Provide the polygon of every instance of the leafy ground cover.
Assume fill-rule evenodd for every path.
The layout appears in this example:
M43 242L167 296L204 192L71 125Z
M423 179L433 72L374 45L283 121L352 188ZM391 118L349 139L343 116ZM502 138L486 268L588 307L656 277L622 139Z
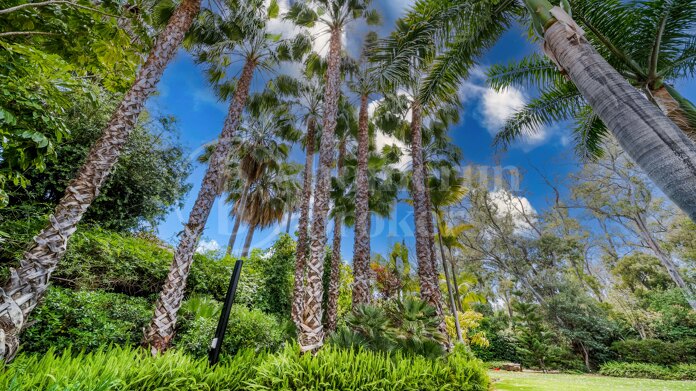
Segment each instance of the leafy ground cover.
M696 390L696 381L672 381L645 379L618 378L593 375L547 374L532 372L523 372L489 371L489 375L493 384L493 390L498 391L591 391L600 390L623 391L687 391Z

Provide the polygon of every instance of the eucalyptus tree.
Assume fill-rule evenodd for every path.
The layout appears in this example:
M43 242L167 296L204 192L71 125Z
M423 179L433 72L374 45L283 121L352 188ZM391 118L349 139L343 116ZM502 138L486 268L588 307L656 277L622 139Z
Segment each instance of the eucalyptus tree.
M295 193L300 190L300 185L295 179L301 168L296 164L283 162L279 164L266 166L264 172L252 185L248 190L247 201L243 204L239 203L239 207L244 209L237 212L237 216L243 216L248 226L246 237L241 255L242 259L248 256L253 236L256 230L265 228L281 222L285 211L289 193Z
M519 14L527 15L522 21L530 24L542 39L545 53L573 83L592 110L625 150L669 198L696 221L696 145L655 105L608 63L586 38L584 32L569 13L571 8L566 0L561 1L562 7L554 6L546 0L526 0L522 3L512 0L493 2L477 0L459 0L453 1L425 0L418 3L408 17L413 24L422 25L423 29L412 29L415 41L424 43L394 52L394 58L416 50L420 47L435 43L451 54L442 62L440 74L456 74L457 65L450 61L470 57L472 50L480 51L493 43ZM655 2L662 5L660 21L655 27L655 37L664 36L671 19L682 11L689 12L691 5L688 0ZM652 58L659 61L659 55Z
M693 37L693 30L696 26L696 4L692 1L647 1L625 2L618 0L570 0L573 18L586 30L586 38L618 73L638 89L685 133L692 139L696 140L696 107L679 93L673 83L677 78L696 76L696 41ZM578 152L584 157L598 157L602 150L603 140L608 131L601 119L596 115L576 86L562 74L551 60L541 55L533 54L520 61L504 65L494 65L488 70L489 84L496 89L503 89L511 85L536 86L541 90L541 96L533 99L509 118L496 139L507 144L523 133L535 131L541 126L564 120L574 120Z
M335 158L335 132L341 86L341 68L342 34L351 22L363 18L369 23L379 23L379 15L373 10L369 10L370 0L316 0L309 3L294 2L285 17L300 25L313 26L319 23L325 27L325 31L330 37L324 101L322 135L319 151L319 164L317 170L310 242L310 254L307 264L307 275L299 335L300 348L302 352L315 351L323 345L324 334L322 322L323 311L322 306L323 289L322 280L324 265L324 247L326 243L326 222L329 209L329 191L332 165Z
M101 136L92 147L82 167L70 184L51 216L48 224L33 240L25 254L19 268L10 270L10 279L0 292L0 356L7 361L13 358L19 345L19 334L25 326L28 315L44 295L51 274L66 250L67 244L85 212L98 195L100 189L117 161L122 149L140 114L148 97L153 93L167 65L175 55L200 8L200 0L183 0L175 10L156 40L146 60L139 70L131 87L125 94Z
M192 47L198 61L206 64L209 80L218 86L224 99L233 94L222 131L212 154L199 192L175 253L165 284L156 304L153 318L146 332L144 343L150 346L153 354L166 350L174 334L177 312L180 307L194 252L213 204L222 187L233 141L242 117L242 113L246 104L253 77L257 70L272 71L280 61L291 58L279 54L304 53L311 44L308 37L301 34L289 40L267 33L266 24L270 18L277 16L278 8L273 3L267 8L262 0L244 1L228 0L221 4L224 8L219 12L208 11L202 14L193 30ZM243 65L238 78L226 80L228 69L236 61L242 61Z

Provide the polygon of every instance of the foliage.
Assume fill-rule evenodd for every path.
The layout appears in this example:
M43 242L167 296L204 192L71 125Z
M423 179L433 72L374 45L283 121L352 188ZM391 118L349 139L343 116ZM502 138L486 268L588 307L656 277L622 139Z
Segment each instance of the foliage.
M683 292L676 288L663 291L652 291L643 297L645 304L649 310L660 314L653 322L652 326L655 332L656 338L672 341L677 341L686 338L696 338L696 310L691 309L684 296Z
M607 376L634 378L642 378L672 380L696 380L696 364L681 364L670 367L654 364L638 363L610 362L602 365L600 370L600 374Z
M538 306L528 303L516 302L513 306L515 312L514 321L514 327L516 339L516 348L523 364L530 366L538 367L545 371L549 362L551 362L560 356L559 352L553 340L553 333L548 328L544 322Z
M271 357L259 366L255 384L249 389L258 390L295 389L300 390L332 389L369 390L389 389L398 390L436 390L445 389L468 390L488 390L489 381L480 361L469 359L466 355L452 354L447 357L434 360L398 353L392 355L366 350L343 349L327 346L315 355L307 354L299 355L298 346L289 346L281 354Z
M382 307L374 305L359 305L345 317L345 326L341 327L331 337L332 344L346 348L355 347L361 347L369 350L387 352L400 351L405 354L418 355L434 358L444 355L443 343L447 339L438 330L438 321L435 315L435 309L424 302L413 298L405 299L387 303Z
M0 373L0 388L10 391L38 391L59 390L92 391L122 390L126 389L134 391L165 390L197 391L202 390L247 390L246 382L254 379L256 366L265 359L265 355L252 351L241 351L231 359L224 357L216 367L210 369L207 358L196 358L179 351L169 351L165 355L154 357L146 350L137 348L115 347L101 349L87 354L68 350L58 354L53 348L45 354L20 355Z
M478 312L472 310L468 310L464 312L457 311L463 340L469 346L475 346L483 348L490 346L490 342L486 336L484 331L479 330L484 315ZM446 316L445 320L447 328L447 332L451 340L455 340L457 339L455 324L453 316Z
M186 181L192 167L176 137L176 120L169 116L152 117L147 113L142 113L125 146L123 152L97 197L84 216L83 221L113 230L129 230L154 227L172 208L178 206L190 188ZM70 129L70 138L52 148L57 158L40 169L28 169L22 174L31 183L24 189L13 187L10 196L10 205L43 204L55 205L60 200L69 182L81 167L94 141L98 139L113 111L119 96L109 93L100 93L90 99L77 96L72 99L72 105L63 116L66 127Z
M286 337L285 330L288 328L272 316L268 315L257 309L250 310L240 305L233 305L230 315L229 322L222 348L223 354L235 354L239 351L247 349L259 352L264 351L275 351L279 348ZM198 310L192 311L182 311L181 322L178 335L174 342L174 346L187 352L197 357L202 357L206 356L216 329L219 315L218 311L212 311L214 315L210 317L204 316L211 312L210 309L202 312ZM212 303L205 303L203 307L210 307ZM200 309L201 304L199 299L198 305Z
M278 317L287 317L290 312L292 297L294 274L295 252L295 243L288 234L284 234L278 239L268 251L266 256L259 256L259 265L262 278L260 283L264 288L259 293L258 302L255 307L267 313L272 314Z
M485 391L489 389L489 380L481 362L460 354L453 354L445 358L434 360L397 354L393 356L366 351L344 350L327 347L315 355L308 354L300 355L298 346L292 345L275 355L263 354L244 349L232 357L226 356L212 369L205 358L195 358L180 351L170 351L164 355L156 357L141 349L121 348L103 349L87 354L68 351L58 354L53 350L43 355L21 355L0 374L0 388L10 391L46 391L51 390L100 391L129 389L133 391L166 390L196 391L201 390L219 390L223 391L296 389L301 390L335 389L340 390L441 390L450 389L474 391Z
M627 362L637 362L664 365L672 365L678 363L692 363L696 364L696 339L684 339L673 342L669 342L653 339L647 339L645 340L633 340L617 341L611 345L611 349L617 354L620 361Z
M92 351L102 346L112 344L130 346L137 346L142 338L142 331L152 315L151 305L144 299L120 294L97 291L73 291L57 287L53 287L48 290L44 301L33 312L33 324L23 333L22 344L22 351L43 353L51 349L62 350L71 346L76 351Z

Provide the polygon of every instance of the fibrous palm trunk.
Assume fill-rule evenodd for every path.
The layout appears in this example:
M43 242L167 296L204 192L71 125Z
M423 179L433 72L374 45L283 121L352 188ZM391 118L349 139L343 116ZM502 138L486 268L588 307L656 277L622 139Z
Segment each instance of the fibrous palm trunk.
M413 201L417 263L421 298L435 308L440 322L440 330L446 336L446 331L441 302L441 293L439 289L437 273L432 260L431 243L429 236L431 232L432 216L426 193L425 172L423 153L421 125L422 127L422 108L419 102L414 101L411 107L412 112L411 127L412 180L411 187L411 197Z
M354 240L353 273L354 279L352 297L352 306L370 303L368 269L370 257L369 215L369 190L368 167L369 140L368 125L368 95L362 95L361 100L358 128L357 153L356 190L355 209L355 233Z
M621 146L671 200L696 222L696 145L668 118L654 105L607 63L580 33L570 18L561 14L560 8L556 7L553 12L565 21L554 21L545 31L544 37L547 50L555 59L617 140Z
M148 97L154 92L166 66L174 56L200 8L200 0L185 0L176 9L165 28L160 34L146 61L140 69L132 86L126 94L100 137L92 147L83 166L70 184L49 220L49 224L34 238L18 269L11 269L9 281L0 292L0 356L8 361L13 358L19 344L18 335L22 330L29 314L44 294L51 274L66 250L68 241L87 209L99 194L99 190L117 161L121 151L139 116Z
M299 331L301 319L302 305L304 297L304 284L309 243L308 244L309 212L312 193L313 177L314 147L316 122L314 117L309 117L307 124L307 129L305 139L305 146L306 158L304 170L303 189L302 203L300 210L300 216L298 224L298 237L296 247L296 258L292 307L291 312L292 319Z
M246 208L246 203L250 186L250 181L247 179L244 186L240 199L237 210L238 210L231 235L229 239L226 251L226 255L232 255L232 254L240 226L244 217L244 212Z
M342 262L341 257L342 225L342 217L340 213L336 213L334 217L334 225L332 247L332 251L330 275L328 289L327 312L327 328L329 332L335 331L337 325L338 307L338 300L340 285L340 271ZM345 143L345 139L342 139L339 146L337 165L337 177L340 182L344 173L344 161L346 149Z
M452 314L454 322L458 341L462 343L464 342L463 340L461 328L458 315L458 310L455 302L454 291L450 277L449 268L448 263L445 256L444 248L441 235L440 226L438 223L438 235L440 251L442 260L442 264L445 276L448 293L449 300L450 310Z
M324 114L316 182L310 241L310 254L307 264L307 275L299 334L299 344L302 352L315 351L323 345L324 332L322 322L322 311L324 260L324 247L327 241L326 232L326 224L329 205L329 196L331 173L331 169L334 159L335 131L340 91L341 33L342 29L334 28L331 33L324 103Z
M252 240L255 232L256 226L257 225L251 224L248 228L248 229L244 245L241 256L242 258L246 258L248 256Z
M153 354L166 351L174 334L177 316L183 297L187 279L193 259L193 255L214 202L219 193L220 186L225 177L225 172L231 149L233 137L238 127L249 93L250 86L256 63L248 59L244 66L219 139L212 154L197 197L178 246L165 283L155 306L154 315L145 336L144 344L149 345Z

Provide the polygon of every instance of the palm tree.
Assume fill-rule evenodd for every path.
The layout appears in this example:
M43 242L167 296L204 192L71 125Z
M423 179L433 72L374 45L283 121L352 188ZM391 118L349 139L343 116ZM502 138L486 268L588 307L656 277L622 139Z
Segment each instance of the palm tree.
M330 269L328 289L328 293L326 321L326 327L329 333L336 330L338 314L338 299L340 284L340 268L342 263L341 256L341 247L343 216L337 208L334 208L333 215L334 223ZM343 181L345 164L347 135L344 134L340 139L338 147L337 170L337 181Z
M87 209L97 196L100 188L107 178L114 165L148 98L154 91L167 65L175 55L200 8L200 0L183 0L176 9L154 44L147 59L140 69L131 88L125 95L102 134L91 149L84 164L67 189L65 194L56 207L48 225L35 237L26 252L19 268L10 270L10 279L1 292L2 305L0 311L0 355L6 362L13 358L19 345L19 334L24 327L28 316L44 294L51 274L66 250L68 241Z
M351 21L364 17L369 23L378 21L378 14L368 9L370 0L316 0L311 3L319 6L316 10L301 2L295 2L285 17L301 25L311 26L318 22L324 25L330 36L324 100L322 135L319 151L319 165L317 170L311 231L310 254L307 264L307 282L304 296L299 338L301 352L314 351L323 345L324 334L322 322L322 304L323 290L322 281L324 265L324 247L326 243L326 223L329 206L330 171L333 164L335 139L334 135L337 117L341 83L341 74L340 69L342 45L341 38L345 28Z
M166 350L174 334L177 312L180 307L196 244L200 238L214 201L222 188L233 142L248 97L252 79L256 70L272 70L277 63L285 58L279 57L279 53L300 53L311 45L306 36L299 35L290 42L268 34L265 23L276 12L272 4L267 11L262 0L247 1L243 3L233 0L227 0L224 4L226 9L219 13L210 11L203 14L194 30L197 42L193 45L198 61L208 63L207 74L212 82L218 85L223 97L233 90L233 95L222 131L211 157L201 187L182 235L162 291L156 303L154 315L146 334L144 343L150 346L153 354ZM244 63L236 83L224 82L227 65L231 64L233 58L240 58ZM291 45L296 49L280 50Z
M375 84L373 76L368 67L368 50L375 45L377 38L376 33L370 33L366 38L359 63L350 83L351 90L360 96L360 103L357 142L357 164L355 210L355 228L353 260L353 270L354 278L352 302L354 308L357 304L369 304L370 298L370 292L368 271L370 260L370 245L369 228L370 224L369 203L368 157L370 144L369 129L369 117L368 108L370 96L375 92Z
M587 32L587 39L607 61L614 68L632 85L639 89L692 140L696 140L696 108L677 91L670 83L677 78L696 74L695 61L693 54L696 44L689 31L696 26L696 4L692 1L673 1L623 2L619 0L571 0L573 17ZM541 55L534 54L518 62L507 65L494 65L488 70L489 84L498 90L513 85L533 85L539 87L542 92L539 98L534 99L512 116L506 123L502 132L495 137L498 141L508 143L522 133L535 130L540 126L563 120L574 120L578 151L585 157L598 157L602 150L603 140L608 131L603 123L588 104L577 87L563 76L553 62Z
M295 193L299 191L300 185L295 179L300 170L300 165L283 162L278 165L270 165L266 166L265 172L255 181L249 190L248 201L242 206L246 209L237 215L246 216L245 220L248 224L247 234L241 256L243 258L248 256L255 229L262 229L281 222L285 212L288 193Z
M525 0L523 8L514 0L503 0L499 2L483 2L475 0L462 0L446 2L438 0L425 0L418 3L408 18L410 24L423 27L410 29L413 42L420 44L394 52L393 57L402 57L404 51L413 52L424 46L433 45L446 48L448 54L441 63L439 77L432 79L442 79L442 74L456 74L461 60L474 58L472 48L479 52L493 43L522 10L531 16L532 26L543 39L545 52L570 79L597 116L630 156L671 200L696 221L696 145L666 116L602 57L586 39L584 32L564 9L552 6L547 0ZM667 7L655 32L656 37L664 34L671 15L671 6L677 12L690 9L689 0L660 3Z
M302 119L306 127L304 138L305 156L306 154L303 176L302 198L300 202L300 214L298 226L298 236L296 248L296 260L291 317L297 328L300 326L306 268L309 244L308 236L309 230L309 212L312 193L314 157L317 134L317 126L321 116L322 93L323 87L320 76L323 76L323 64L318 55L314 54L309 56L305 63L306 67L302 80L298 80L287 76L281 75L270 83L270 88L284 98L291 99L287 102L300 111Z

